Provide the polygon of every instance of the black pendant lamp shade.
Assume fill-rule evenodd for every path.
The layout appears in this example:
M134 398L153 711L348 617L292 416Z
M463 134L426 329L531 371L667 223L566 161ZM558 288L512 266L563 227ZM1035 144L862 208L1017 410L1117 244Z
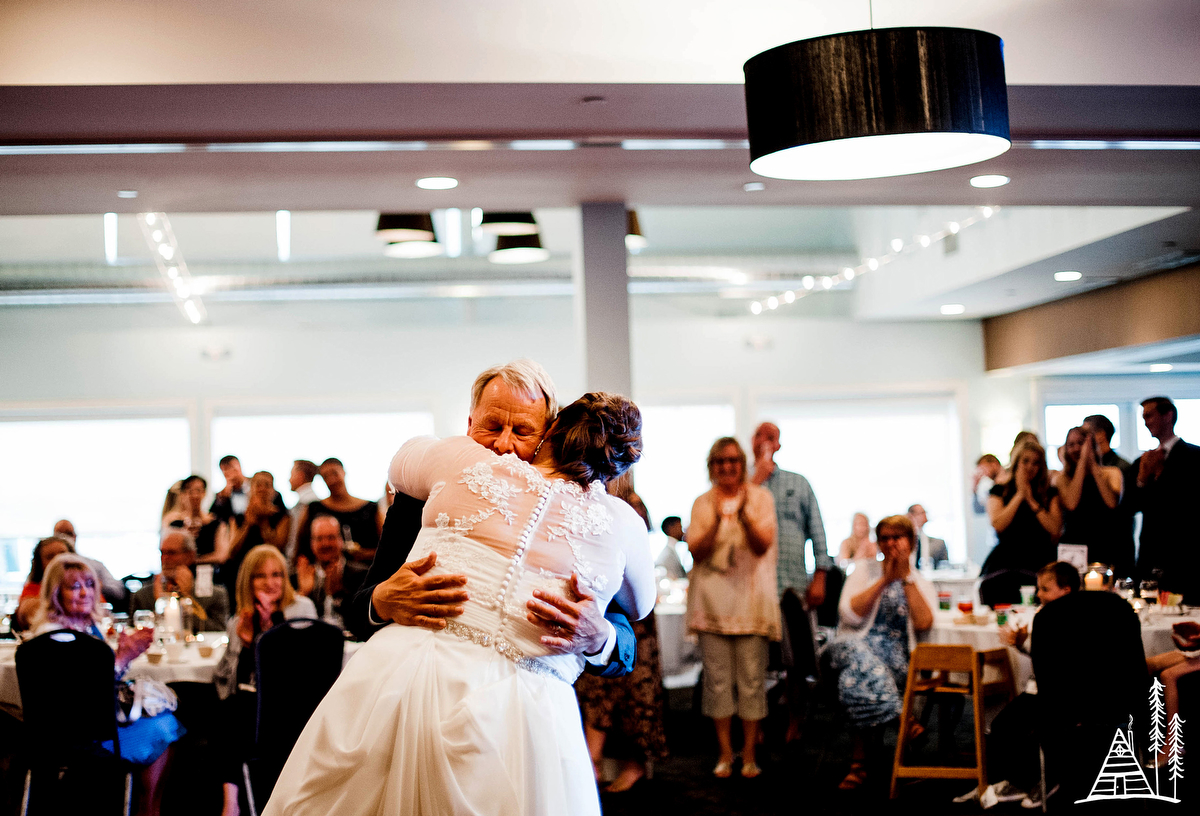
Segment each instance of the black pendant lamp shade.
M539 234L504 236L497 237L496 249L487 255L490 262L501 264L516 264L535 263L547 260L550 256L550 252L542 247Z
M480 227L484 232L498 236L513 235L529 235L538 233L538 228L532 212L491 212L485 211L482 215Z
M892 28L849 32L789 43L758 54L743 65L752 172L773 178L819 180L876 178L932 171L984 161L1008 150L1010 143L1002 40L991 33L959 28Z
M435 240L435 235L433 222L430 213L381 213L378 220L376 236L379 240L388 242L415 241L425 241L430 242Z

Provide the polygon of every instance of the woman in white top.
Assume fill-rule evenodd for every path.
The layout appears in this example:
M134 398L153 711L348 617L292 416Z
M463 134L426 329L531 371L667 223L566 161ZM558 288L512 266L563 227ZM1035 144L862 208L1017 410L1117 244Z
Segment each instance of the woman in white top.
M857 560L845 583L839 604L840 621L837 636L826 648L824 657L837 675L838 703L846 715L855 742L851 770L839 786L845 790L856 788L865 781L867 742L881 738L881 727L899 716L911 649L915 647L917 633L926 631L933 625L937 594L932 584L917 571L912 563L915 532L909 517L896 515L883 518L876 527L876 540L885 560Z
M584 665L582 656L561 653L542 642L542 630L528 618L526 603L538 589L594 598L602 610L613 598L632 619L649 614L656 594L644 523L627 504L605 493L603 484L624 472L641 455L640 414L631 402L615 395L592 393L563 409L529 465L511 454L501 456L465 437L410 440L393 459L389 480L397 490L424 501L423 524L410 559L436 553L434 572L466 574L469 597L461 613L439 630L390 625L357 652L306 727L278 781L263 816L471 814L570 816L600 813L597 792L572 685Z

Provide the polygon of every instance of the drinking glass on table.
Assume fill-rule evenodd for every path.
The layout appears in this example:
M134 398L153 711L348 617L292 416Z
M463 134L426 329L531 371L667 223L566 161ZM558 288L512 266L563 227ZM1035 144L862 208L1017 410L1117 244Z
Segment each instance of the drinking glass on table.
M153 630L155 627L155 616L153 611L149 610L135 610L133 620L134 627L139 630L148 629Z

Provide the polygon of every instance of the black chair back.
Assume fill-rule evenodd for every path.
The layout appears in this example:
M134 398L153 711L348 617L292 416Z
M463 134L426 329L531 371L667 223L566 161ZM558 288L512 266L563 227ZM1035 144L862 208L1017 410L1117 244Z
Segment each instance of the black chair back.
M18 647L15 658L24 719L35 757L42 762L65 765L67 761L81 755L98 755L100 742L113 741L115 753L117 743L116 702L113 651L102 641L89 635L69 630L60 630L38 636Z
M826 572L826 590L824 602L817 608L817 625L827 627L836 627L839 622L839 614L838 609L841 595L845 580L845 575L839 567L831 566Z
M344 635L338 627L313 619L291 619L263 633L258 641L255 652L257 696L256 739L255 754L269 776L276 776L310 717L337 678L342 668L344 649ZM261 779L273 788L273 780Z
M1076 592L1047 604L1036 616L1030 639L1033 667L1038 686L1039 727L1049 769L1062 781L1066 800L1088 795L1087 787L1099 771L1116 729L1128 729L1131 716L1135 719L1134 734L1144 734L1149 682L1139 619L1126 600L1109 592Z

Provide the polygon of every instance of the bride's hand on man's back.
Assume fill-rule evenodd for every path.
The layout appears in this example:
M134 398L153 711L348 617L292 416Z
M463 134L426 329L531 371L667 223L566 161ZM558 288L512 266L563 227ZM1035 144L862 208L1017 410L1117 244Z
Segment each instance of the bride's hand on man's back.
M534 598L527 602L527 619L542 628L541 643L547 647L563 653L593 655L599 653L603 649L608 637L608 625L592 594L582 585L577 574L572 574L572 588L577 600L571 600L564 597L540 590L533 591Z

